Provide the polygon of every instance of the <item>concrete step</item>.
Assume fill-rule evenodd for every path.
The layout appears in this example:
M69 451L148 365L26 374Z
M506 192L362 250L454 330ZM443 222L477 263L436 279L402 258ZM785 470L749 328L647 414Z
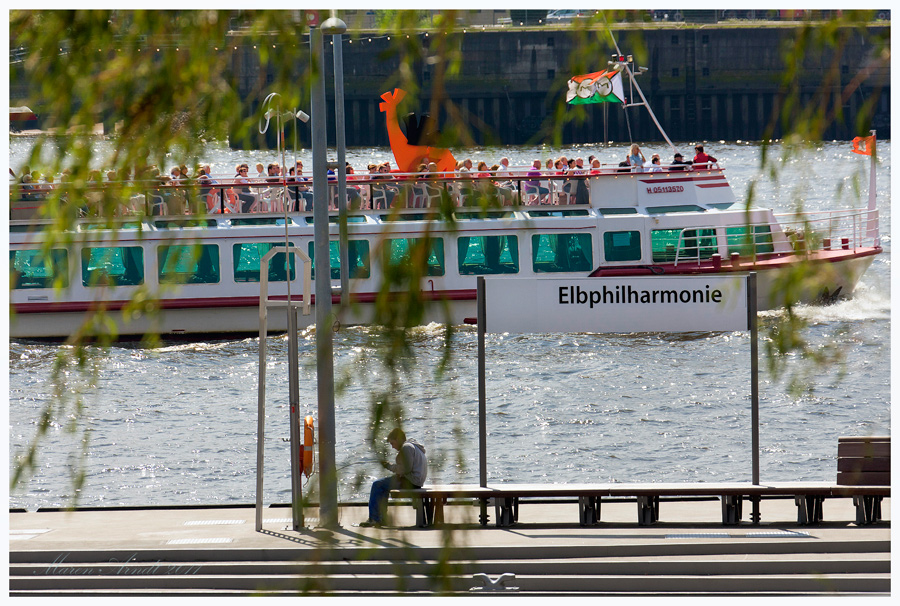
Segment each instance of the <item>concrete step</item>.
M719 539L713 537L716 533L706 533L707 538L692 535L683 537L675 531L667 538L667 531L652 539L635 538L629 543L601 544L515 545L514 550L508 545L468 545L459 547L458 559L481 561L508 559L532 560L618 557L703 556L737 554L744 555L806 553L891 553L891 540L873 539L850 539L832 540L795 533L793 538L749 538L735 537ZM10 550L9 563L66 564L107 562L118 563L136 562L141 563L196 561L212 562L259 561L351 561L368 555L367 550L356 548L310 549L203 548L199 547L188 550L165 548L134 550ZM442 547L396 547L380 545L372 551L379 559L394 561L421 561L446 559Z
M482 584L470 576L449 576L438 582L432 576L420 575L399 576L392 574L373 575L333 575L326 578L320 577L182 575L159 577L94 576L88 577L66 577L63 584L55 586L56 577L11 580L10 595L23 595L37 591L59 595L66 592L111 593L142 591L149 593L183 590L203 593L220 591L253 592L284 591L301 593L368 592L404 593L415 592L468 592ZM518 575L506 583L508 587L517 587L520 591L552 594L585 593L659 594L688 593L756 594L765 593L888 593L890 589L890 573L875 574L799 575L670 575L666 576L644 575Z
M890 556L886 554L843 554L839 559L830 554L785 554L774 558L768 554L749 556L743 555L673 558L595 558L587 559L454 561L450 563L458 574L485 573L495 575L511 572L518 574L619 575L666 575L697 574L699 570L705 575L748 574L766 575L777 574L810 574L881 573L890 571ZM428 575L438 567L437 561L397 562L380 560L318 563L281 561L253 562L172 562L111 564L100 562L72 564L11 564L9 570L10 578L109 576L219 575L231 576L360 574L367 575L397 572Z

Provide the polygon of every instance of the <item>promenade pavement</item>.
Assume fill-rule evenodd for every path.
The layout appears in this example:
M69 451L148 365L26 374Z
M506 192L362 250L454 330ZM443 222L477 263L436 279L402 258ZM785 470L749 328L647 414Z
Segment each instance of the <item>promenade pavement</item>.
M264 507L263 532L255 531L255 509L251 506L19 512L9 513L10 552L54 552L85 551L112 552L217 548L221 550L287 549L408 547L439 548L446 539L441 530L415 528L415 511L408 505L391 506L391 524L383 528L362 528L357 525L367 517L366 507L345 505L339 508L339 528L328 530L318 527L318 508L306 508L306 528L293 531L290 507ZM651 526L638 526L635 502L602 502L599 525L587 527L579 526L577 503L522 503L517 524L508 528L495 528L493 507L489 508L490 524L485 527L478 524L479 507L449 505L445 513L456 544L472 547L514 548L570 545L574 547L589 545L611 547L672 541L721 542L748 541L825 539L829 541L886 540L890 535L890 499L883 501L881 523L857 528L851 498L827 499L824 504L824 520L820 525L798 526L797 511L792 499L762 500L760 525L749 524L750 503L744 502L743 521L739 526L722 526L719 501L662 501L659 522Z

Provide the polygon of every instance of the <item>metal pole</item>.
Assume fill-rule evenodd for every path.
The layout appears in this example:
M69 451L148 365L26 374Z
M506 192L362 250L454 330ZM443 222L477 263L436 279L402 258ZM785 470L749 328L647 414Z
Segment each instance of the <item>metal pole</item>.
M319 27L310 27L310 37L313 71L311 86L311 105L313 161L314 223L314 240L316 279L315 291L316 317L317 391L319 426L319 454L320 526L327 528L338 527L335 460L334 373L333 364L331 274L329 238L328 196L326 144L326 104L324 84L324 60L323 33Z
M292 515L293 529L298 532L304 525L304 520L302 502L302 485L300 463L302 434L300 433L299 394L299 361L297 337L297 309L289 300L287 305L289 370L290 440L292 503ZM284 256L290 258L289 252Z
M760 482L759 441L759 414L758 349L757 276L756 272L750 272L747 278L748 314L749 327L751 335L751 395L752 455L752 483L758 486ZM760 500L758 496L751 500L752 506L751 521L755 524L760 523Z
M477 318L478 350L478 385L479 407L479 475L481 487L487 487L486 422L485 346L486 319L485 314L486 309L485 298L485 282L483 276L478 276L477 281Z
M255 528L257 532L262 530L264 471L265 416L265 395L267 343L266 339L267 329L267 281L268 271L261 273L260 280L261 288L260 292L259 323L260 328L259 337L258 401L256 487Z
M345 146L345 120L342 45L342 34L335 34L333 38L333 48L335 88L335 111L337 158L337 193L339 217L339 245L341 262L340 267L340 302L343 309L349 302L349 270L347 211L347 200Z

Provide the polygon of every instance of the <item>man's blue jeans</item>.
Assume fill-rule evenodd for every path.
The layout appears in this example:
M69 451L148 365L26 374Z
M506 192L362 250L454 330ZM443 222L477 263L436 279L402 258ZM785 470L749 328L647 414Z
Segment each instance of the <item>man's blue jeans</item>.
M369 519L379 524L383 523L386 515L389 494L391 489L406 488L421 488L413 485L408 479L392 475L392 476L380 479L373 482L370 494L369 505Z

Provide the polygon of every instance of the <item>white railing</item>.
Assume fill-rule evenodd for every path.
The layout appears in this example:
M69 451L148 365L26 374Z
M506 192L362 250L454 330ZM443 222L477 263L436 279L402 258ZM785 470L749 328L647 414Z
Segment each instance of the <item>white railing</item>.
M735 252L741 257L760 258L789 253L803 254L839 250L856 250L880 245L878 233L878 210L859 209L775 214L776 222L749 223L737 223L726 225L689 226L680 230L674 252L674 264L695 263L711 259L714 253L726 258ZM742 228L743 234L727 234L728 228ZM768 231L757 232L757 228L768 228Z

